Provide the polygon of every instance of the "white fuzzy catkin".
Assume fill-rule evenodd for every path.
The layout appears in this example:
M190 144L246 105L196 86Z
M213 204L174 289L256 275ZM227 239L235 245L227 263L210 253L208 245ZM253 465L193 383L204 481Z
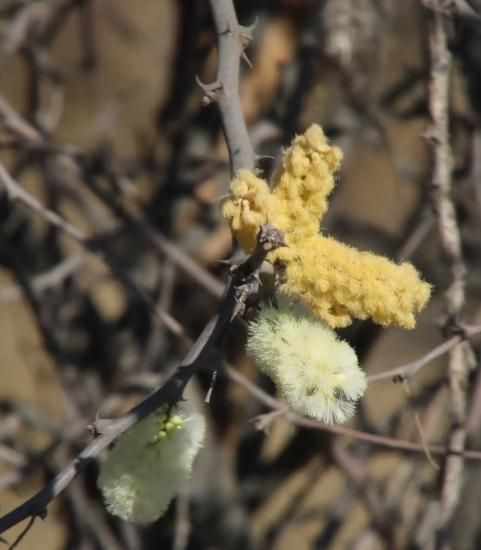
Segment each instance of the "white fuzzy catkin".
M190 475L194 459L202 444L205 431L205 421L201 415L195 414L185 417L178 414L167 415L164 407L142 420L119 438L105 461L101 466L97 484L102 493L108 510L115 515L132 522L146 523L155 521L165 512L170 502Z
M260 369L272 379L281 395L285 398L292 410L300 414L328 423L342 423L354 414L356 401L363 395L367 384L364 372L359 368L356 353L348 343L339 339L335 332L321 321L300 307L289 306L285 300L281 300L279 307L267 306L261 310L256 320L249 323L247 349Z

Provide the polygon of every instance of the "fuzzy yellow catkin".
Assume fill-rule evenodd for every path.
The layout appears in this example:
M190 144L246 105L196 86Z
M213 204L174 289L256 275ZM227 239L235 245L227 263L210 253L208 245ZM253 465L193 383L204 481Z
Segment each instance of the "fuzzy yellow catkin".
M250 171L241 170L231 185L231 195L222 203L222 211L237 239L246 252L252 252L260 226L268 222L283 231L288 246L272 251L266 258L276 266L282 277L279 290L296 299L300 299L332 327L343 327L352 323L352 317L362 319L370 318L382 325L396 324L405 328L413 328L415 324L414 314L422 309L429 299L432 287L421 279L413 266L407 262L399 265L381 256L368 252L363 252L320 234L320 221L327 208L327 199L335 184L334 174L342 159L342 150L329 144L321 128L314 124L301 136L296 137L290 147L284 152L282 165L274 178L272 189L260 178Z
M334 331L303 308L292 307L283 299L278 306L268 306L263 308L256 319L248 324L247 351L254 359L259 369L272 379L280 395L285 398L291 409L300 414L327 423L342 423L354 414L356 402L364 393L366 386L366 378L364 372L359 368L356 353L348 343L339 339Z
M202 444L205 430L205 422L201 415L195 414L185 417L179 413L168 413L164 407L139 422L117 440L105 461L101 466L97 484L103 495L107 509L114 515L133 522L146 523L155 521L165 512L170 502L176 495L190 475L194 459Z

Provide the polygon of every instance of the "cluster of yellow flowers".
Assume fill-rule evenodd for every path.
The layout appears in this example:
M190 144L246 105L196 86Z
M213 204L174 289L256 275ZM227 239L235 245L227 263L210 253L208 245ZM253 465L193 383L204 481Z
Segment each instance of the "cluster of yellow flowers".
M267 258L282 277L278 290L289 297L278 296L277 301L262 308L257 318L249 323L248 350L264 373L270 376L293 410L325 422L342 422L354 414L356 403L366 389L366 378L350 345L338 338L333 328L350 325L353 317L361 319L371 318L382 325L397 324L408 329L415 326L414 314L426 304L430 294L430 285L421 280L415 268L409 263L398 265L380 256L360 251L320 234L320 221L327 209L327 199L335 184L334 174L342 159L341 150L329 145L321 128L314 124L285 151L282 165L274 179L272 189L251 171L241 170L231 185L231 194L222 204L223 213L244 250L252 253L260 226L269 223L283 231L287 246L271 251ZM120 438L101 467L98 483L110 512L124 519L143 523L154 521L163 514L183 483L190 475L194 458L202 444L205 428L204 419L198 415L184 417L161 408L140 422Z
M320 126L314 124L302 135L295 138L291 146L284 152L283 161L270 189L266 181L247 170L241 170L231 185L231 195L223 201L222 211L238 241L246 252L251 252L255 246L257 234L261 225L268 223L283 231L288 246L272 251L267 258L282 272L282 283L279 290L295 299L299 299L331 327L345 327L351 323L353 317L361 319L371 318L383 326L394 324L411 329L415 326L414 313L423 308L430 296L430 285L421 280L415 268L409 263L396 264L381 256L355 249L332 238L320 235L320 221L327 208L327 198L335 184L334 174L342 159L342 150L329 144Z

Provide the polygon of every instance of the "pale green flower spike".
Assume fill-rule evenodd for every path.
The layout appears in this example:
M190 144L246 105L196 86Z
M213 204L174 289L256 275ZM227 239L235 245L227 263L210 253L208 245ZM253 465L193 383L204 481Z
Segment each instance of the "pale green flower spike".
M147 417L134 426L125 434L119 438L106 460L101 466L97 484L103 495L108 511L115 515L132 522L146 523L155 521L165 512L170 502L178 492L185 480L189 478L195 456L202 445L205 431L205 421L201 415L195 414L185 417L178 414L167 415L166 409L162 408Z
M342 423L354 414L356 401L362 396L366 387L366 378L364 372L359 368L356 353L348 343L339 339L334 331L323 322L312 315L304 308L287 304L285 300L281 298L279 307L269 306L262 308L256 320L249 323L247 349L260 369L272 379L278 391L286 400L292 410L300 414L328 423Z

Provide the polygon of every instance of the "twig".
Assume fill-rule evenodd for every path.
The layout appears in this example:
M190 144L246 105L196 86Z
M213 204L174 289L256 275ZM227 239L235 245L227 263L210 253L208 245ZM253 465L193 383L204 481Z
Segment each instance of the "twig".
M85 261L85 254L80 252L72 255L66 258L49 270L36 276L30 281L32 288L36 291L41 292L61 284L67 278L78 270ZM16 285L9 285L11 286L0 287L0 303L4 303L16 300L22 296L22 289Z
M440 14L447 16L456 17L467 24L472 26L475 31L481 32L481 16L471 7L467 1L463 0L423 0L424 4L430 9Z
M221 113L227 145L229 150L231 163L231 175L234 176L241 168L254 169L256 157L251 144L242 112L239 94L239 75L240 63L244 50L252 39L251 33L254 27L244 27L239 25L232 0L210 0L210 5L213 16L218 37L219 60L216 81L207 85L197 80L204 93L204 103L217 102Z
M435 461L432 456L429 448L423 426L418 412L412 403L412 391L409 382L406 378L403 382L403 387L405 391L410 406L412 410L415 422L423 447L425 450L425 454L428 461L433 467L434 469L439 470L439 465Z
M179 336L183 336L183 328L174 318L164 311L157 307L146 293L134 283L128 274L122 269L117 264L112 258L99 248L98 239L90 238L55 212L45 207L34 197L25 191L10 175L0 162L0 183L6 188L9 198L13 201L18 201L43 217L52 225L67 234L85 248L99 257L117 276L127 289L143 303L151 311L173 332Z
M41 133L34 127L21 117L2 95L0 97L0 120L2 120L8 130L24 143L32 147L42 144L44 139Z
M172 550L185 550L188 543L191 526L189 506L190 502L189 495L186 493L181 493L177 499L174 540L172 546Z
M426 450L425 446L421 444L394 438L379 435L352 429L337 425L324 424L320 422L303 417L289 410L285 404L270 395L254 384L233 368L225 366L224 370L229 378L243 387L253 396L272 410L279 411L279 414L269 419L281 416L287 421L295 425L303 427L327 432L341 436L359 440L368 443L400 451L404 451L425 454ZM481 451L467 450L463 450L460 455L468 460L481 461ZM434 455L444 455L448 450L447 446L439 445L429 445L428 448L430 453ZM256 417L256 423L262 421L262 417Z
M410 378L417 374L421 369L435 359L447 353L463 341L464 338L468 339L481 334L481 327L475 326L467 326L463 328L463 335L457 335L453 336L424 355L413 361L386 371L367 376L368 383L389 379L396 381Z
M451 278L450 285L445 294L445 301L448 318L445 328L456 328L465 300L465 266L463 262L461 248L461 238L454 205L451 197L452 181L452 162L449 138L449 93L451 58L448 48L445 16L441 13L445 6L441 0L424 0L425 5L433 11L429 15L430 82L429 89L429 107L432 123L426 136L432 148L433 163L432 172L432 203L435 213L443 251L448 263ZM449 403L451 424L448 445L450 453L446 459L441 492L441 509L437 536L444 538L443 547L449 549L450 543L446 535L458 504L461 491L464 462L462 453L465 447L466 435L467 393L468 363L467 359L470 348L468 342L459 342L449 350Z
M33 526L34 523L36 519L36 516L32 516L26 526L17 537L13 543L9 545L9 550L14 550L20 543Z
M28 193L14 180L0 162L0 183L4 186L11 201L18 201L43 217L52 225L65 233L81 244L87 247L87 237L79 230L56 213L49 209L44 207L37 199Z

